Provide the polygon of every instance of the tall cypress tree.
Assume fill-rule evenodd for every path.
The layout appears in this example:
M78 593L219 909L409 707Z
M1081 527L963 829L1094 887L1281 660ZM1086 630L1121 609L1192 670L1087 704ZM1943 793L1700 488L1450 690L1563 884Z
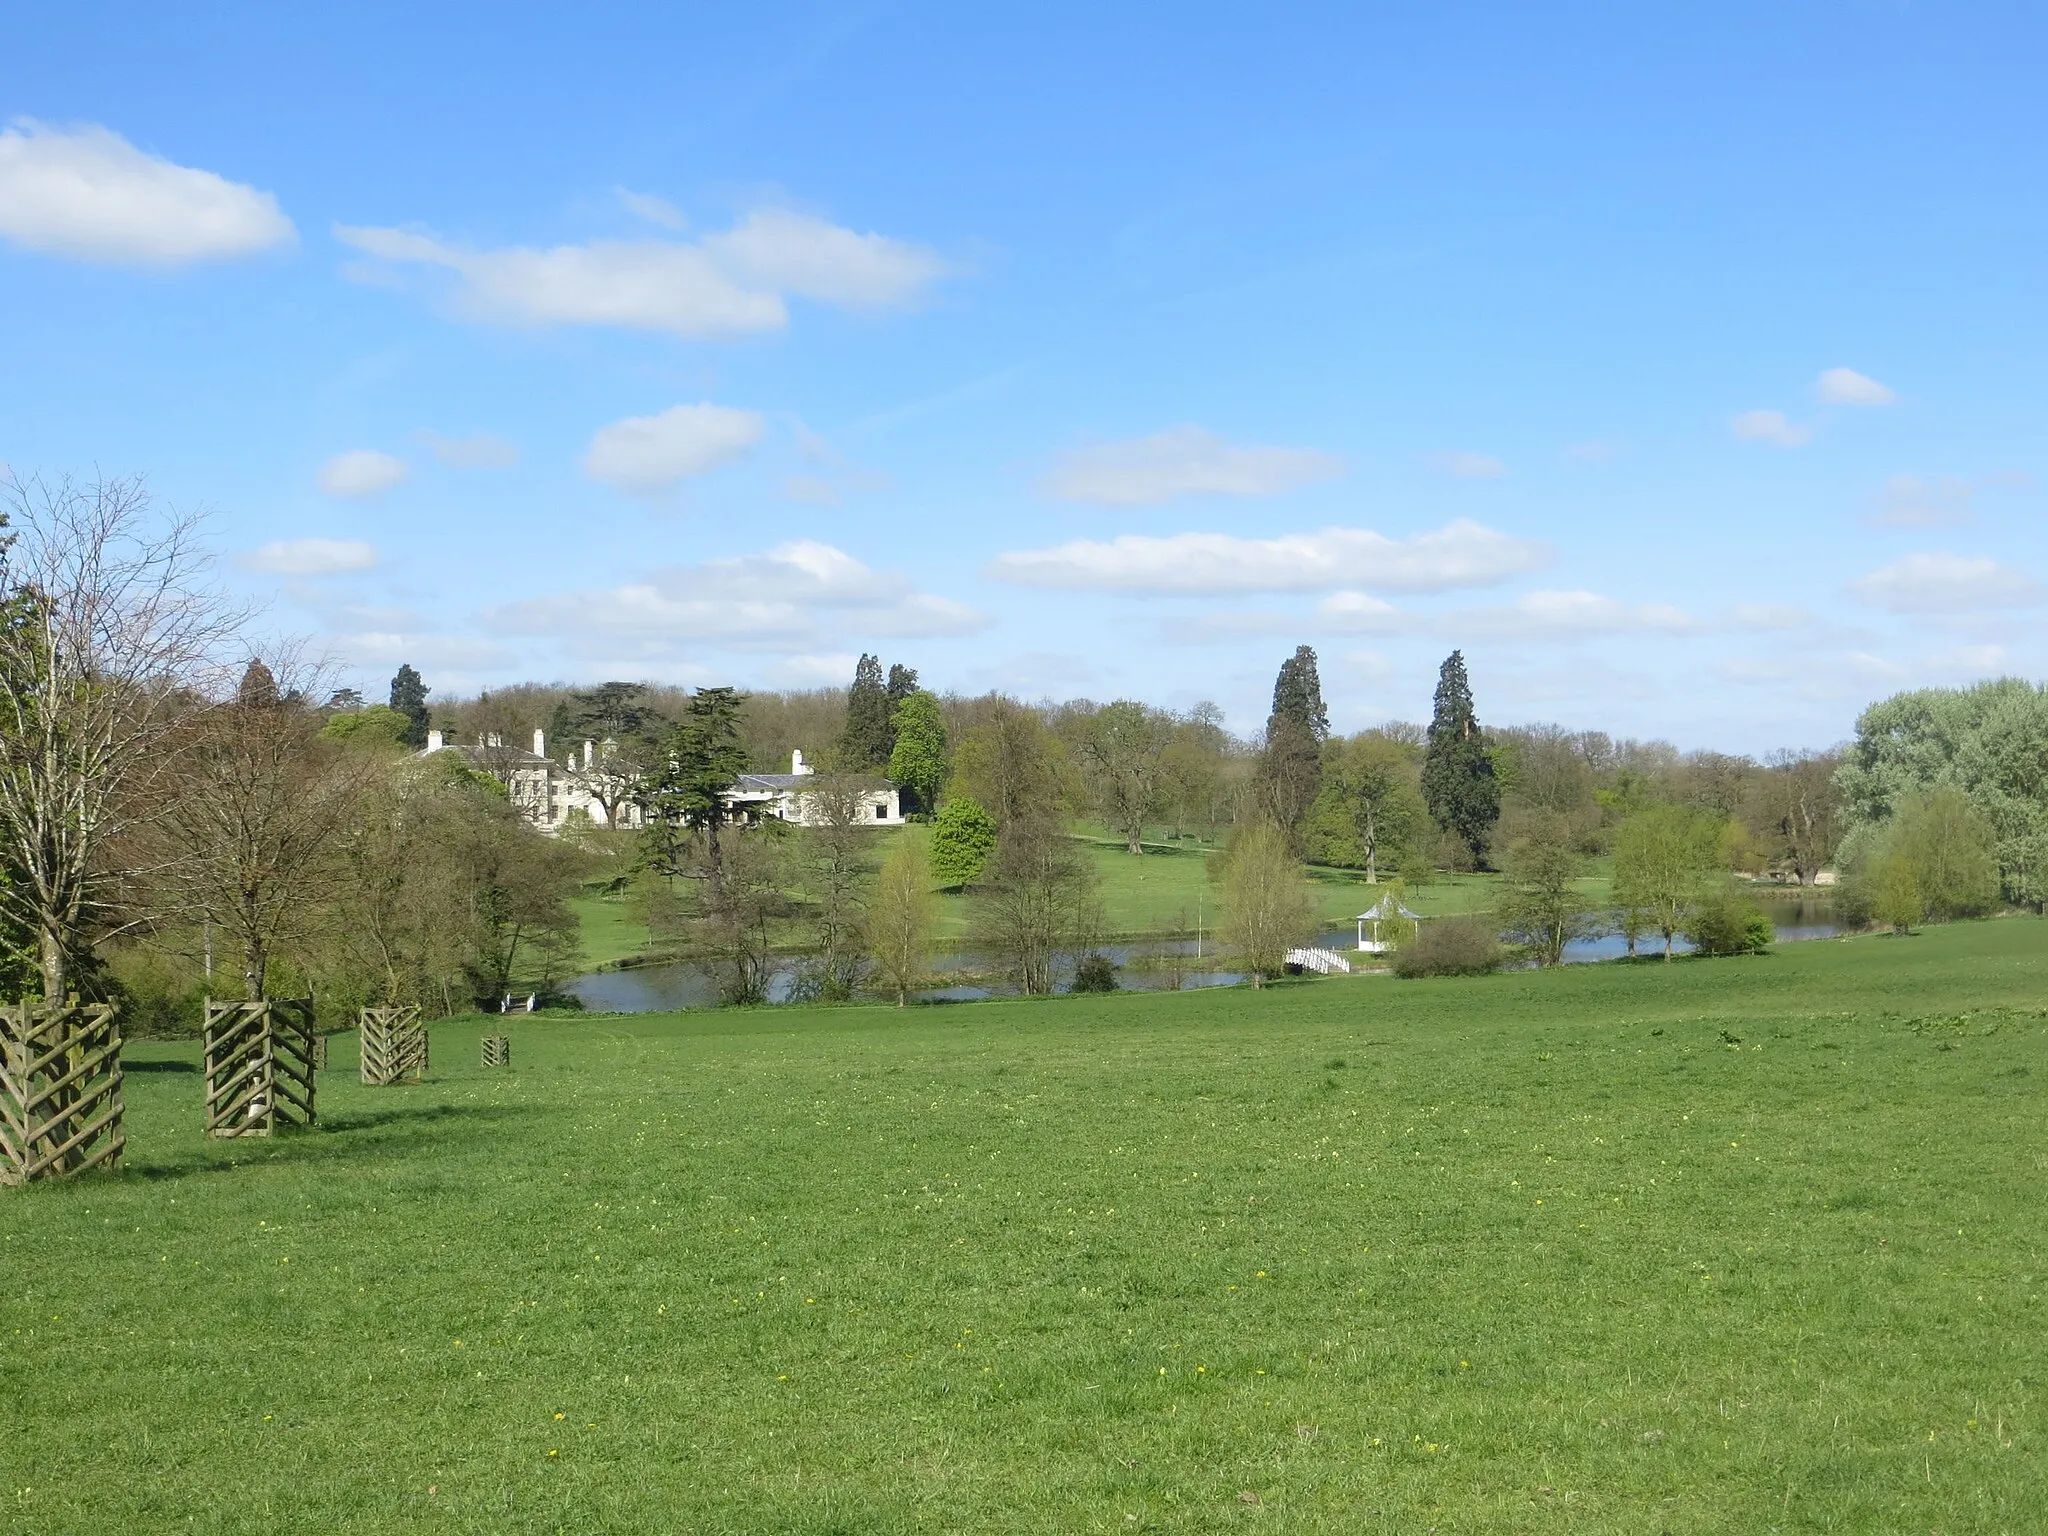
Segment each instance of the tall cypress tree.
M1269 734L1275 723L1284 717L1297 723L1308 732L1319 746L1328 737L1329 725L1327 710L1321 693L1316 652L1310 646L1302 645L1281 667L1276 678L1268 726Z
M1422 793L1433 820L1465 842L1477 863L1484 863L1487 839L1500 814L1500 792L1482 730L1478 724L1462 652L1454 651L1442 664L1421 776Z
M409 724L400 737L401 744L421 749L426 745L430 714L426 698L430 691L418 672L408 664L403 663L391 682L389 706L408 718Z
M1293 841L1321 786L1322 750L1329 729L1327 711L1320 688L1316 652L1305 644L1281 665L1274 687L1272 708L1267 725L1265 746L1257 769L1256 785L1261 805L1275 825Z
M878 656L862 654L849 692L846 718L840 741L840 768L859 774L885 771L894 739L890 719L892 705Z

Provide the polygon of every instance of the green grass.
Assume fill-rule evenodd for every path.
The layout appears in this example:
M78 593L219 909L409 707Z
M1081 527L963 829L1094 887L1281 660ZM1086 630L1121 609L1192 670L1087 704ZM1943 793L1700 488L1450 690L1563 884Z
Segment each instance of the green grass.
M1195 839L1146 841L1139 856L1130 855L1123 841L1084 823L1078 831L1096 866L1106 934L1111 937L1161 935L1198 922L1210 933L1217 923L1219 892L1208 878L1208 859L1220 845ZM570 903L582 922L583 951L589 969L601 969L649 952L654 946L633 897L587 894ZM1498 875L1437 874L1427 885L1408 891L1407 904L1424 918L1491 910L1497 897ZM1323 923L1341 929L1380 899L1382 889L1366 882L1362 871L1311 866L1311 888ZM939 942L956 947L971 942L973 897L957 890L940 893ZM1604 905L1608 898L1608 879L1600 874L1578 882L1589 907ZM928 828L915 825L878 834L878 852L896 837L929 837Z
M1893 938L1796 945L1758 961L1595 966L1421 984L1381 980L900 1011L867 1007L511 1023L514 1069L481 1073L476 1019L437 1026L428 1084L371 1091L352 1083L345 1036L321 1085L322 1129L269 1144L203 1142L190 1046L135 1047L127 1172L0 1196L1 1529L24 1532L1216 1532L2036 1532L2047 1529L2048 1249L2048 922L2012 918Z
M585 969L590 970L606 969L625 959L641 955L650 948L651 938L637 900L629 893L608 896L588 890L568 903L578 919Z

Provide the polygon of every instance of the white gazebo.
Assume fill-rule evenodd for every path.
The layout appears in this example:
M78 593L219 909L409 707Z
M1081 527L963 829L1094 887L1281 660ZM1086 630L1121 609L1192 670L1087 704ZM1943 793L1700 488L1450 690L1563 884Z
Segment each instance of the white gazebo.
M1411 911L1394 896L1390 895L1356 917L1358 927L1357 948L1362 953L1385 953L1394 947L1391 942L1383 941L1380 936L1381 924L1399 919L1413 921L1419 920L1419 915Z

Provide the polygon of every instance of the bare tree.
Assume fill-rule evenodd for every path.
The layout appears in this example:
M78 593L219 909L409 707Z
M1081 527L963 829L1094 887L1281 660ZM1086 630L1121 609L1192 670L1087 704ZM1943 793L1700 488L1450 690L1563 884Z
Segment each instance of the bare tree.
M797 834L796 870L813 915L816 952L805 981L807 990L834 1002L852 997L865 981L870 964L869 947L863 929L864 909L875 869L873 820L869 808L872 781L832 773L813 776L803 794L805 825Z
M14 480L0 487L0 506L13 530L0 563L0 835L17 876L0 893L36 937L45 999L62 1002L75 956L106 926L133 871L115 852L126 836L163 815L176 771L175 740L221 649L244 617L204 582L209 563L194 514L157 515L141 480L105 479L86 484Z
M363 765L340 743L321 739L322 718L301 701L317 696L318 672L288 655L274 668L252 658L233 697L192 715L177 745L178 779L155 836L164 844L160 881L169 907L228 936L239 951L245 997L263 998L269 961L279 946L308 936L319 924L323 903L345 871L334 854L365 783Z
M977 895L973 927L980 942L1027 996L1052 992L1055 966L1062 953L1086 943L1099 928L1095 870L1079 848L1048 817L1024 816L1004 828Z

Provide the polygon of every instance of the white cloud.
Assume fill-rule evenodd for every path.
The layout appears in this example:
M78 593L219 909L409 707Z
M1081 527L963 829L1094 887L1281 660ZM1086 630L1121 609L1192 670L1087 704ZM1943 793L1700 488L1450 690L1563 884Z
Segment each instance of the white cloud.
M405 461L377 450L359 449L336 454L325 462L318 472L319 487L329 496L345 499L370 499L382 496L407 478L410 469Z
M1824 370L1815 382L1819 397L1826 403L1864 406L1880 406L1892 404L1897 400L1896 392L1878 381L1849 368L1839 367Z
M1746 441L1766 442L1780 447L1795 447L1804 445L1812 439L1813 429L1807 425L1793 422L1782 412L1774 410L1753 410L1739 413L1730 419L1730 428L1736 438Z
M1126 535L1107 541L1077 540L1051 548L1004 553L986 567L990 577L1029 586L1176 594L1323 591L1342 588L1421 592L1491 585L1549 562L1551 550L1541 542L1513 537L1461 519L1440 529L1399 541L1369 530L1336 527L1263 539L1216 533L1186 533L1163 537Z
M298 576L324 576L372 570L379 562L379 553L374 545L364 540L316 538L271 541L242 557L240 562L246 569L267 574Z
M2033 606L2048 596L2039 582L2029 574L1986 557L1969 557L1943 552L1922 552L1908 555L1847 584L1852 594L1893 613L1957 614L1983 609Z
M542 249L513 247L476 252L423 233L383 227L336 226L337 238L383 263L441 268L456 273L455 308L472 319L518 325L599 325L660 331L691 338L731 336L777 330L788 324L787 294L855 308L888 308L910 303L945 271L936 255L920 247L873 234L862 234L807 216L771 210L753 212L736 228L693 243L660 240L600 241Z
M1430 455L1432 464L1442 472L1457 478L1470 478L1483 479L1504 477L1507 472L1505 464L1497 458L1473 451L1455 451Z
M1464 610L1440 621L1441 627L1451 632L1484 634L1494 638L1569 638L1616 634L1683 634L1700 629L1697 619L1672 605L1654 603L1636 604L1581 589L1534 591L1502 607Z
M458 468L507 468L517 465L520 456L517 446L489 432L478 432L460 437L447 437L429 430L422 430L414 435L441 463Z
M637 642L643 654L655 654L681 641L718 642L749 648L816 650L829 639L852 635L896 638L959 636L987 627L987 618L963 602L915 591L902 575L876 571L840 549L814 540L788 541L762 554L655 571L647 579L601 592L574 593L505 605L486 615L487 624L504 633L559 635L615 646L621 638Z
M630 212L644 221L677 232L685 231L688 226L688 219L674 204L658 195L634 192L622 187L613 189L621 204Z
M31 250L115 264L161 266L246 256L295 241L296 231L271 194L148 154L104 126L88 125L65 131L23 117L0 133L0 237Z
M581 462L585 475L631 493L649 494L670 488L681 480L704 473L744 454L765 435L765 419L757 413L705 403L675 406L653 416L626 418L597 430Z
M500 668L513 664L518 659L508 647L492 641L440 633L405 630L372 630L331 635L327 640L347 661L360 666L390 667L405 663L425 668Z
M935 254L923 248L873 233L862 234L813 217L784 210L768 209L753 211L732 230L707 237L702 244L724 271L756 286L851 308L895 308L912 302L946 270Z
M1063 500L1104 505L1157 505L1188 495L1273 496L1307 483L1336 478L1344 473L1344 461L1331 454L1304 448L1232 445L1206 429L1188 424L1140 438L1103 443L1061 454L1038 482L1042 493Z
M1911 474L1896 474L1887 479L1883 494L1883 509L1871 520L1885 526L1934 526L1969 522L1974 489L1969 481L1959 476L1943 476L1930 481Z

